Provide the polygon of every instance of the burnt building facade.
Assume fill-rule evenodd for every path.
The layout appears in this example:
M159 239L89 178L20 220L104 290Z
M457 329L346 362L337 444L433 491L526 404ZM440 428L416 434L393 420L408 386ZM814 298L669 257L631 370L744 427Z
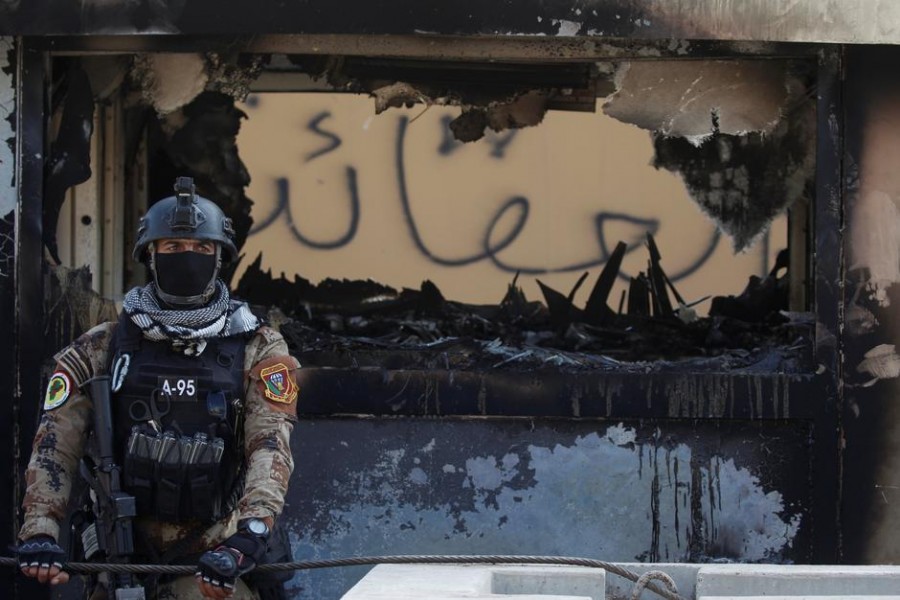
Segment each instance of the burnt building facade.
M449 129L456 140L475 141L489 131L534 126L551 110L595 110L597 98L609 98L602 111L652 134L656 166L679 174L697 205L739 249L746 247L777 214L789 213L788 246L768 276L752 279L743 293L715 298L708 317L695 318L660 264L666 252L646 236L647 270L630 280L623 300L609 294L626 248L610 243L601 251L587 304L573 303L574 291L543 288L543 302L527 301L513 284L497 306L466 305L431 284L400 292L372 282L311 283L275 277L252 264L230 284L279 326L308 372L294 442L297 465L284 518L296 559L395 554L512 554L580 556L615 561L673 562L894 563L900 556L892 525L900 518L894 462L900 461L900 420L894 415L900 373L895 312L900 280L900 182L893 160L899 156L900 7L876 0L841 10L815 2L669 3L651 0L539 3L310 3L33 1L0 3L0 174L0 320L9 325L0 368L6 472L4 546L14 541L28 455L50 358L71 337L115 312L111 299L144 276L127 263L131 225L149 201L165 195L175 174L187 174L234 219L240 245L251 230L247 173L234 142L241 115L235 104L267 76L294 86L373 95L377 112L396 106L444 104L462 107ZM297 573L290 585L296 597L337 598L363 573L352 570ZM65 269L66 253L78 263L77 239L62 250L61 216L67 203L83 202L73 218L103 239L84 260L92 272ZM36 593L10 572L0 577L11 598ZM486 238L483 255L494 258L503 244ZM88 184L90 201L70 190Z

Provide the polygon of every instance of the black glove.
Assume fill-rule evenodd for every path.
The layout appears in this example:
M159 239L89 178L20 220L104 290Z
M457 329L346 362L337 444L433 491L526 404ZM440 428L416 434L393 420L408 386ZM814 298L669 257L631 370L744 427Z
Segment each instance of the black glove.
M199 559L197 574L206 582L213 586L233 589L237 578L249 572L256 567L266 551L266 543L264 539L247 532L239 532L226 539L222 544L213 550L205 552Z
M61 569L66 556L65 552L50 535L35 535L20 543L15 549L19 562L20 568L35 567L49 568L53 566Z

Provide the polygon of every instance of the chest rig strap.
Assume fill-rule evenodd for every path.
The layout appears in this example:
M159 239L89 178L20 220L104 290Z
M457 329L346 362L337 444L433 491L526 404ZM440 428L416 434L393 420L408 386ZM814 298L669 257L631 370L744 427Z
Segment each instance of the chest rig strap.
M117 326L108 350L110 359L107 371L111 374L111 390L114 394L121 389L130 367L133 354L139 349L143 336L140 330L127 314L122 312L119 317Z

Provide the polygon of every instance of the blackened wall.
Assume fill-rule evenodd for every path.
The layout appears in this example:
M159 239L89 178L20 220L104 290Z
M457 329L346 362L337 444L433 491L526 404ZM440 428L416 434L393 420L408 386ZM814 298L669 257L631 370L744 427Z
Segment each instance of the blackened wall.
M417 32L460 35L583 35L641 39L709 39L751 41L788 41L842 43L898 43L900 39L900 7L892 0L834 4L813 0L773 0L748 4L745 0L720 0L714 3L698 0L597 0L588 4L575 0L521 0L515 3L475 0L435 3L412 0L310 0L302 3L270 0L160 0L152 2L110 2L106 0L33 0L18 2L0 1L0 33L34 35L65 34L232 34L313 33L336 34L411 34Z
M900 145L900 49L889 47L847 48L845 96L847 141L844 168L847 203L847 254L845 332L846 409L844 415L846 446L844 464L842 525L846 562L895 563L900 559L900 539L896 534L900 525L900 360L896 346L900 332L900 173L896 170Z
M0 323L4 324L2 330L5 338L11 334L9 325L15 322L15 213L17 205L15 157L16 142L15 133L15 75L16 55L12 38L0 38ZM12 392L15 388L16 371L15 348L11 343L0 344L0 390L4 391L3 399L0 403L0 439L4 440L0 447L0 464L13 465L16 421L14 409L16 401ZM17 501L15 495L17 472L13 469L4 469L0 485L4 491L0 496L0 514L13 515ZM5 519L0 528L0 547L6 548L13 540L14 524L11 519ZM11 591L14 573L8 569L0 569L0 589Z
M487 554L577 556L615 561L698 562L720 559L744 562L810 562L809 537L802 533L811 515L810 428L784 421L696 422L674 420L390 418L319 418L300 421L293 441L297 463L283 520L290 531L296 560L402 554ZM366 568L300 571L291 582L292 598L336 599L366 572Z

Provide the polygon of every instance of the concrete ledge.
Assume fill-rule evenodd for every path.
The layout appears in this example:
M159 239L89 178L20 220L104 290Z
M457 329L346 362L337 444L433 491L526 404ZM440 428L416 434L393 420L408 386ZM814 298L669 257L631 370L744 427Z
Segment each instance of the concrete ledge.
M526 594L540 594L543 599L546 594L583 597L593 600L604 600L606 596L606 572L601 569L571 566L519 566L515 565L499 566L484 565L491 573L491 593L508 599L511 595Z
M727 565L709 565L701 567L697 575L696 596L698 598L777 596L810 597L896 596L900 588L900 567L892 566L797 565L764 565L731 564Z
M405 565L378 565L344 596L344 600L598 600L630 598L633 582L616 576L607 579L605 571L586 567L547 565L445 565L409 564ZM721 565L705 565L674 563L615 563L639 574L651 570L660 570L674 578L681 596L701 600L833 600L837 597L848 600L900 600L900 566L792 565L729 564ZM646 591L643 598L657 598L655 594Z
M700 597L696 600L732 600L736 599L743 600L834 600L835 595L822 596L806 595L800 596L796 595L778 596L765 595L763 596L706 596ZM894 595L841 595L842 600L900 600L900 596Z
M407 565L378 565L343 596L342 600L381 600L388 599L445 600L471 600L476 598L506 600L606 600L606 572L600 569L573 566L465 565L443 565L411 564Z

